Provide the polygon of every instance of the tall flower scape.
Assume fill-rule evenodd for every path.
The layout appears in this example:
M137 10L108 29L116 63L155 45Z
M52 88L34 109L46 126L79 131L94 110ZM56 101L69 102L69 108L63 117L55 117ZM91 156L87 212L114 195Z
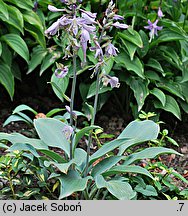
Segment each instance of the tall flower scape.
M91 77L97 76L96 89L96 93L94 107L94 112L91 124L94 125L97 106L99 89L100 83L103 83L104 86L110 85L112 88L119 87L119 80L116 76L111 76L101 69L106 63L111 56L116 56L119 51L112 43L112 38L108 36L107 31L111 30L113 27L121 29L127 29L129 26L126 24L120 23L124 18L114 12L115 4L111 0L105 12L105 16L100 24L97 20L97 13L92 13L81 8L82 1L71 0L67 1L63 0L61 2L65 4L67 8L60 9L53 6L49 4L48 9L52 12L62 12L62 16L49 27L45 32L46 35L52 36L56 35L60 35L62 31L68 34L68 38L69 42L65 50L65 58L73 58L73 79L71 97L70 102L70 106L68 111L70 115L70 125L68 125L64 128L63 132L70 141L71 147L70 157L73 158L72 144L74 136L75 130L75 126L74 121L76 120L75 116L74 107L74 97L75 93L77 72L76 69L76 60L78 53L79 49L82 49L83 54L83 58L82 67L86 66L87 60L87 51L95 52L95 57L99 62L92 68L94 72L91 75ZM55 75L59 78L64 78L68 73L68 67L61 64L57 64L57 68L55 71ZM91 141L91 136L88 145L88 150L89 152Z

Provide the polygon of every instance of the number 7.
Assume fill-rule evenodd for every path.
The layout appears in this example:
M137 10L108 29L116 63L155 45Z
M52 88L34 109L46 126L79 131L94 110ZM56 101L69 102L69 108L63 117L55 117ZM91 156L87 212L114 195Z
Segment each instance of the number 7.
M181 212L184 205L184 203L179 203L180 207L180 210Z

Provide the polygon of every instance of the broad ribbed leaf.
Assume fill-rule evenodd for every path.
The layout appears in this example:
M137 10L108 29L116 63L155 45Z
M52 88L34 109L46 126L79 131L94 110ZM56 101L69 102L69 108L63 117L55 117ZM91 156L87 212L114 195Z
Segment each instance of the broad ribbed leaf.
M10 67L6 64L2 62L0 62L0 82L5 88L9 94L11 99L13 99L14 91L14 78L12 73L11 72Z
M159 99L163 106L165 106L166 102L166 96L160 89L156 88L155 88L149 92Z
M44 29L41 21L39 17L34 11L26 11L28 12L24 12L23 17L25 22L25 26L24 26L27 31L30 32L30 33L37 41L41 46L45 48L46 45L44 33Z
M136 192L134 192L130 184L126 182L120 180L116 180L106 181L105 180L101 175L98 175L95 179L97 187L100 188L105 188L114 196L118 199L121 200L130 200L136 196Z
M9 16L8 19L2 14L0 12L0 19L1 19L5 22L9 24L20 31L23 34L24 33L23 28L24 24L23 20L23 16L21 12L15 7L11 5L9 6L10 5L5 6L7 7Z
M29 51L27 46L25 42L19 35L15 34L6 34L1 37L2 39L3 40L17 53L28 62L29 60Z
M84 191L87 186L87 183L89 179L93 179L91 177L81 178L81 176L75 171L70 171L67 175L63 174L62 177L59 178L61 185L60 190L60 194L59 199L62 199L71 195L72 193L80 191Z
M33 7L33 2L30 0L6 0L8 1L12 4L13 4L20 8L31 11Z
M102 173L103 173L112 167L116 164L121 160L122 156L111 156L113 157L109 157L104 159L95 166L94 166L92 170L91 175L94 177L101 174Z
M157 87L160 88L161 88L180 98L183 100L185 100L184 97L181 87L179 87L178 83L172 82L170 82L166 80L162 79L160 83L157 83Z
M97 81L93 82L90 86L87 96L87 100L88 99L92 97L95 96L96 92L96 82ZM104 92L110 91L113 89L109 86L102 86L102 84L99 90L99 94L106 93Z
M34 48L31 55L31 59L28 64L28 69L27 74L31 73L34 69L36 69L37 66L39 66L46 55L47 54L47 50L40 46L38 46Z
M64 98L65 100L67 96L65 94L66 91L69 83L69 79L68 76L67 76L63 78L59 78L54 75L56 74L53 74L51 78L51 80L52 88L56 96L63 102L64 102Z
M128 138L131 139L127 141L124 145L120 146L119 153L120 155L123 154L126 149L135 144L142 143L151 140L156 139L158 135L159 131L159 125L152 121L151 120L139 121L135 120L137 121L134 121L129 124L128 125L119 136L118 139Z
M149 91L148 86L149 82L144 80L144 81L140 79L135 79L135 77L131 77L133 78L128 78L126 81L126 82L130 87L133 90L135 99L136 99L138 106L138 110L139 112L142 108L144 104L146 98L149 94Z
M162 154L173 154L182 155L176 151L172 149L161 147L151 147L146 149L145 149L137 153L134 153L128 156L125 156L125 160L124 165L128 165L133 163L138 160L146 159L147 158L149 159L154 158L159 155Z
M127 49L128 52L130 56L131 62L134 58L134 55L137 49L137 46L130 42L126 41L122 39L121 40L123 44Z
M140 174L150 177L152 179L154 179L152 175L151 175L149 171L146 170L146 169L139 166L132 166L118 165L120 166L116 166L110 169L102 174L103 176L107 176L119 174L128 173L133 173Z
M66 163L67 161L59 154L53 151L49 150L40 150L40 152L52 159L54 161L60 163Z
M112 151L117 148L124 144L130 140L129 138L124 138L120 139L117 139L110 142L105 143L102 147L93 154L90 159L90 164L94 162L96 160L104 155L105 155L109 152Z
M28 151L34 155L36 157L40 157L40 156L37 152L35 148L31 145L26 143L16 143L12 145L7 151L11 152L14 151L20 151L20 152L24 151Z
M161 109L165 109L163 110L170 112L180 120L181 120L181 114L179 106L176 100L172 97L168 95L166 95L166 101L165 106L162 106L162 104L160 102L156 101L154 103L155 108Z
M32 145L35 149L40 150L48 150L48 146L42 141L38 139L30 138L24 136L24 135L17 133L10 134L6 133L1 133L0 131L0 140L6 140L12 143L12 144L21 143L26 143Z
M138 57L135 56L133 60L131 62L131 60L128 54L124 52L124 53L119 54L115 59L116 63L121 66L126 68L128 71L132 71L137 74L137 75L143 79L145 79L144 73L144 69L142 64Z
M4 18L9 19L9 16L7 6L4 2L3 0L0 0L0 13L1 13L6 17Z
M143 194L143 195L148 196L158 196L156 189L151 185L146 185L146 187L144 188L140 186L142 185L138 185L135 187L135 191L136 191Z
M76 133L74 144L74 149L76 147L80 140L85 134L90 133L88 132L95 129L99 129L101 127L97 126L88 126L86 127L85 127L80 130Z
M28 106L24 104L18 106L13 110L13 114L15 114L22 111L30 111L35 115L37 115L37 112L35 110Z
M70 153L70 144L66 138L62 131L66 124L58 120L50 118L43 118L45 119L39 118L41 119L35 119L34 121L34 125L37 132L40 138L43 142L49 146L53 147L57 147L65 151L68 156Z
M143 44L142 39L138 32L130 28L127 28L129 29L121 33L119 31L118 35L119 37L132 43L141 48L143 47Z
M137 51L140 57L144 57L148 52L149 48L149 42L148 35L142 30L140 30L139 33L142 39L143 43L143 47L138 49Z
M164 72L164 71L161 65L156 59L150 58L147 64L145 65L148 66L158 71L164 75L165 75Z

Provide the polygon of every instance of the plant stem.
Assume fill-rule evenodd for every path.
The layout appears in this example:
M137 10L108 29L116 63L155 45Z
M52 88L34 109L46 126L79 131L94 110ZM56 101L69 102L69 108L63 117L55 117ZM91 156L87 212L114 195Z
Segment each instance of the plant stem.
M70 109L70 126L73 127L74 121L73 117L74 101L75 96L76 84L77 75L76 70L76 61L77 57L75 53L73 56L73 80L71 94ZM73 157L73 144L74 132L71 136L70 141L70 161Z
M91 121L91 126L94 125L95 121L96 114L97 110L98 98L99 94L100 80L100 75L99 71L97 71L97 75L96 88L96 92L94 104L94 108L93 117ZM88 172L89 164L90 149L92 141L92 136L93 130L92 130L89 135L88 143L87 147L87 151L86 166L85 170L84 177L86 177Z
M183 29L185 29L186 20L188 15L188 0L187 1L186 12L183 25Z

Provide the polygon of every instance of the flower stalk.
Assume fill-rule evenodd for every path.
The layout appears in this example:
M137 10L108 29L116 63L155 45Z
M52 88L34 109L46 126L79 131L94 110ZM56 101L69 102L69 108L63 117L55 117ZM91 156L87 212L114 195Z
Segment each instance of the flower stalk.
M77 78L76 63L77 56L74 52L73 59L73 78L72 87L71 94L70 109L70 126L73 127L74 125L74 111L73 113L74 107L74 99L75 97L76 83ZM70 161L73 157L73 147L74 131L71 135L70 142Z

